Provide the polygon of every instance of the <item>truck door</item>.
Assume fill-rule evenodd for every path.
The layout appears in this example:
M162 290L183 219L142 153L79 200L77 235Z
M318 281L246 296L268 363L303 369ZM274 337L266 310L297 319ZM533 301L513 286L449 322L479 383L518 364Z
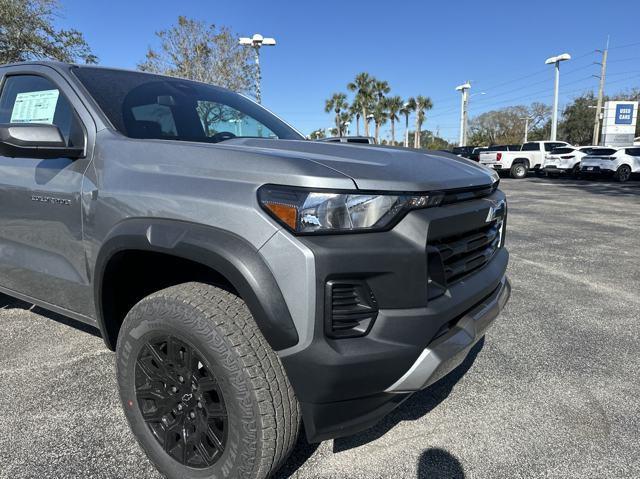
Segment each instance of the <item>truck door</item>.
M51 67L33 65L0 69L0 124L43 123L57 125L69 147L87 146L85 158L75 159L62 158L44 159L34 153L32 157L12 157L0 155L0 290L26 299L48 303L82 315L93 317L91 297L82 232L81 192L84 175L90 162L88 128L91 119L67 81Z

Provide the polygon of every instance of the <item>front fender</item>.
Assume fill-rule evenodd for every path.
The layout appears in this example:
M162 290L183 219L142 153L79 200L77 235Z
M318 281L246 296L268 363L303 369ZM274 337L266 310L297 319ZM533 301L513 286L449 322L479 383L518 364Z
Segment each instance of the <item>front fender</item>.
M211 268L228 280L246 303L261 331L273 349L277 351L293 346L298 343L298 335L283 296L273 275L256 248L243 238L227 231L208 226L175 220L153 219L128 219L117 224L108 234L99 252L94 273L94 283L98 324L103 333L107 332L103 310L101 290L105 271L110 259L117 253L127 250L149 251L167 254L196 262ZM107 334L103 334L108 347L114 348Z

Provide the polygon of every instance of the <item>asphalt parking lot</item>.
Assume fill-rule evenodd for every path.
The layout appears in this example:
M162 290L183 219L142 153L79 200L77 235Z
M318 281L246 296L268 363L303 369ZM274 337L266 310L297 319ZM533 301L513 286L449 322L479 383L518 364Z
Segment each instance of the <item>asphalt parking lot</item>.
M315 478L401 478L640 477L640 182L616 183L531 178L519 181L504 179L501 185L508 196L510 210L507 243L511 253L510 276L514 288L511 301L493 329L462 366L428 390L414 396L376 427L357 436L310 446L301 441L278 477ZM91 329L0 294L0 478L159 478L136 444L120 411L114 375L114 356Z

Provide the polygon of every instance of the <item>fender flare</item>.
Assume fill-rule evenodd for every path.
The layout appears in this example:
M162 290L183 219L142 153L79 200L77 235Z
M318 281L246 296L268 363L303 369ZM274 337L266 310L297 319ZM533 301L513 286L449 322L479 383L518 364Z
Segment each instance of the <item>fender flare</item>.
M246 303L258 326L272 348L277 351L293 346L299 342L298 334L281 291L271 271L255 247L238 235L213 227L177 220L136 218L125 220L117 224L107 235L98 254L94 271L94 293L98 325L109 348L114 349L115 345L110 341L103 315L102 288L105 271L111 258L118 253L127 250L149 251L167 254L196 262L212 269L227 279Z

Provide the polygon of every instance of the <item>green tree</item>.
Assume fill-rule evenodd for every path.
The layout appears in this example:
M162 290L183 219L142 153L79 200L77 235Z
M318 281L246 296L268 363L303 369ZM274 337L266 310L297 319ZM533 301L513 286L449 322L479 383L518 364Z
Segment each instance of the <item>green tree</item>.
M334 93L331 98L325 101L325 112L329 113L329 112L333 111L335 115L334 120L336 126L335 126L339 136L343 136L343 129L344 117L343 113L350 107L346 100L346 94L342 93Z
M361 115L364 125L365 136L369 136L369 130L368 117L374 98L373 84L376 80L365 72L363 72L356 75L354 81L347 84L347 87L349 91L355 92L354 104L358 105L361 111Z
M427 111L433 108L433 104L430 98L420 95L415 98L416 126L416 130L417 134L415 137L414 148L421 148L421 128L426 116L426 111Z
M314 140L323 139L321 138L326 138L326 134L325 129L320 128L311 132L309 135L309 139Z
M356 135L360 137L360 120L362 109L358 99L356 97L349 107L349 111L352 117L355 117L356 121Z
M395 122L399 120L399 114L403 108L403 99L399 96L394 96L386 98L385 103L388 119L391 125L391 143L395 145Z
M38 59L50 59L69 62L97 63L97 58L91 51L81 32L74 29L58 29L53 26L54 20L59 14L59 3L55 0L0 0L0 64Z
M565 108L562 115L562 120L559 125L559 136L571 144L578 145L582 145L591 144L592 140L595 111L591 106L596 104L594 93L590 92L586 94L576 98L569 104Z
M200 81L224 87L238 92L249 93L254 90L255 68L251 49L238 45L238 36L225 26L219 27L179 15L177 24L168 29L157 32L156 35L160 42L159 49L149 48L145 60L138 65L139 70Z
M386 105L384 99L382 99L375 104L372 114L375 127L375 133L374 135L376 142L379 142L380 127L386 122L388 118L388 114L386 109Z
M471 119L470 126L469 144L478 145L511 144L521 143L524 137L525 117L529 118L529 140L548 139L549 135L547 131L551 108L546 105L539 103L533 103L528 107L523 105L513 106L487 112Z

